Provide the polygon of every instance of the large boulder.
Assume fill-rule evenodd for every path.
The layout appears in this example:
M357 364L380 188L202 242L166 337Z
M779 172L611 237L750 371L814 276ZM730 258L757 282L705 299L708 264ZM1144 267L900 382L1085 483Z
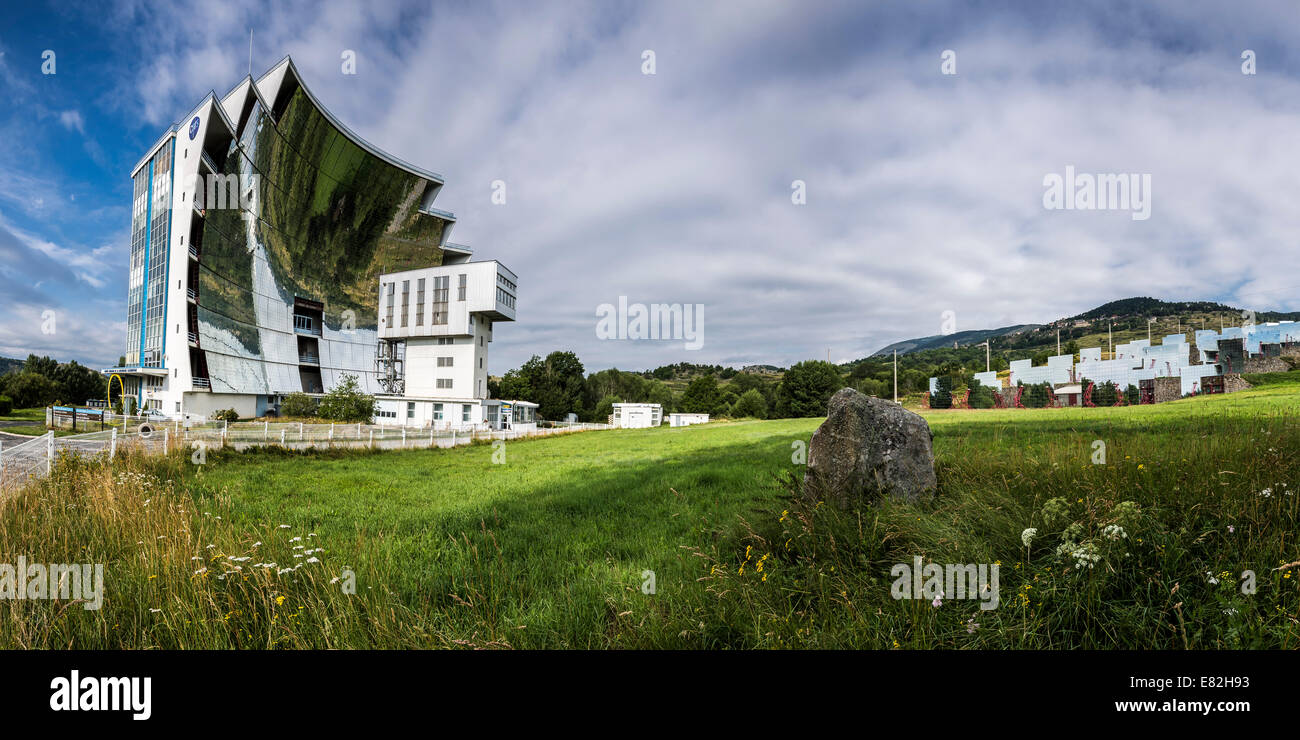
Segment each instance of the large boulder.
M867 396L849 387L833 395L829 403L828 418L813 434L809 450L804 487L805 494L846 507L854 503L870 503L884 495L915 503L932 497L937 487L932 446L932 433L922 417L891 402Z

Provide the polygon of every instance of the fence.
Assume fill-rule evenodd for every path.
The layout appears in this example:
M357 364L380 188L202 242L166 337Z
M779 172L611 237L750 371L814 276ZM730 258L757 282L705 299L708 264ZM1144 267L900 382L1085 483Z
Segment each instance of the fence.
M0 444L0 492L20 488L33 478L46 475L59 454L95 455L104 454L111 458L120 451L137 450L156 455L176 448L231 449L241 450L260 446L278 446L291 449L334 448L407 449L449 448L479 441L494 441L560 435L611 428L603 424L569 424L562 426L513 430L492 430L484 428L437 430L427 428L363 424L324 424L245 422L228 423L219 421L156 423L134 417L114 417L118 426L85 434L57 437L51 432L16 445Z

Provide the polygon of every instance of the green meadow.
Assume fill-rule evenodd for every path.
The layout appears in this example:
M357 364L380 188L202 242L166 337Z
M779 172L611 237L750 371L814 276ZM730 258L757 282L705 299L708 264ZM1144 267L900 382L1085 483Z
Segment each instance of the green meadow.
M912 506L887 501L843 510L798 494L803 448L821 420L740 421L685 428L596 432L444 450L296 453L275 449L244 453L209 452L201 465L187 453L103 462L64 460L50 478L0 504L0 563L20 552L31 562L104 562L107 579L102 610L56 601L0 601L0 646L98 648L566 648L1163 649L1300 647L1300 494L1300 379L1281 373L1244 392L1141 407L930 411L940 490L933 502ZM981 609L978 598L892 598L893 567L918 557L935 564L997 564L1000 575L997 609Z

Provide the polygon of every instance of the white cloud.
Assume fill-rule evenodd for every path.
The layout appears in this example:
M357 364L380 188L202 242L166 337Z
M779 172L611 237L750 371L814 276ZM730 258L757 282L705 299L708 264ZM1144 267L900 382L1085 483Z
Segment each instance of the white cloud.
M959 329L1051 320L1129 295L1225 300L1259 308L1300 308L1287 288L1299 266L1300 213L1292 205L1294 167L1285 155L1300 118L1299 64L1289 56L1298 35L1285 4L1251 3L1252 14L1205 3L1155 3L1123 12L1095 3L1015 14L946 4L659 3L624 7L589 1L538 6L496 3L425 7L288 6L269 15L245 5L209 4L198 18L165 9L147 17L171 30L154 36L139 79L124 82L150 120L169 124L211 87L223 92L247 70L247 26L256 26L256 73L290 51L315 92L342 120L380 147L447 176L439 206L458 212L455 240L472 244L480 258L499 258L521 275L520 320L498 334L494 373L552 349L575 349L590 367L638 367L685 360L783 364L810 357L859 357L897 339L938 333L942 311L956 311ZM641 302L706 303L706 348L687 354L676 344L599 342L594 337L595 307L623 295ZM1115 212L1044 211L1042 177L1068 165L1085 172L1139 172L1153 176L1153 216L1142 223ZM1240 75L1238 53L1247 46L1261 50L1261 75ZM939 52L949 47L958 53L958 76L939 75ZM339 74L341 49L357 50L359 75ZM507 182L508 205L489 203L491 181ZM639 73L643 49L656 50L658 75ZM808 205L790 204L790 182L807 182Z
M76 110L66 110L59 113L59 121L64 127L78 132L84 134L84 121L80 112Z

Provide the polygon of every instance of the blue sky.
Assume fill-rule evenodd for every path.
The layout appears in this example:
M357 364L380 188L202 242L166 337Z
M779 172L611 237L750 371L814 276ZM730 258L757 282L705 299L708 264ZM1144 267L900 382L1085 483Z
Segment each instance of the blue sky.
M1300 310L1300 209L1296 209L1296 131L1300 129L1300 31L1292 2L1006 3L919 2L200 3L23 4L0 21L0 355L47 354L107 367L123 352L131 167L158 136L212 88L223 94L248 71L248 29L254 28L253 74L291 53L312 89L337 116L375 145L447 177L438 205L459 215L454 238L520 274L519 321L498 332L490 368L497 375L535 353L574 349L589 367L644 368L677 361L787 364L806 358L854 359L902 338L939 333L945 311L954 312L957 330L1046 321L1127 296L1218 300L1254 309ZM621 296L632 302L704 304L706 342L697 352L674 342L598 340L596 308ZM1150 174L1152 217L1136 222L1125 212L1044 210L1043 178L1070 165L1086 173ZM358 75L341 74L342 51L356 52ZM940 74L942 51L955 51L956 75ZM807 204L791 203L792 181L806 182ZM1253 50L1258 73L1243 75L1241 53ZM655 52L656 75L641 74L643 51ZM41 74L45 49L55 51L56 74ZM490 201L496 180L506 182L506 204Z

